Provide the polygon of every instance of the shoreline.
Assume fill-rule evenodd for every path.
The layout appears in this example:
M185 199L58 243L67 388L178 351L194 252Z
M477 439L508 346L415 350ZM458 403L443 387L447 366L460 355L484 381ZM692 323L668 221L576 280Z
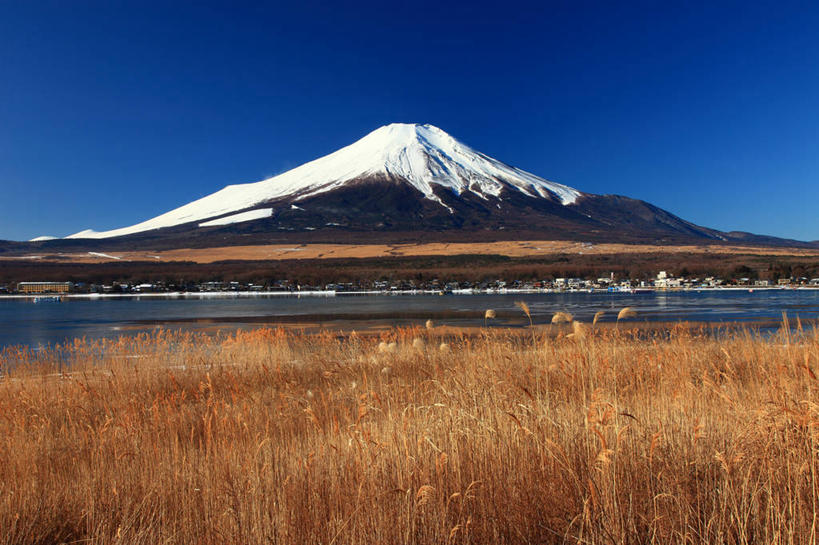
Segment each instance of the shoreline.
M310 336L330 333L342 338L358 335L379 335L385 332L401 330L419 330L435 337L465 336L470 337L501 333L513 336L545 335L554 338L565 336L573 332L573 325L568 324L535 323L530 325L525 317L512 322L485 326L481 323L460 323L452 324L443 322L430 329L425 328L423 321L408 319L389 322L375 319L348 320L342 319L313 320L302 319L298 316L287 316L283 321L267 321L262 318L246 320L240 319L222 321L207 319L196 321L181 320L177 322L163 321L147 322L119 328L124 333L131 330L144 332L144 326L172 331L187 330L213 335L221 333L231 334L239 331L268 330L283 330L291 334ZM715 322L681 320L614 322L599 322L593 326L589 322L576 321L591 332L613 331L619 329L622 333L639 334L667 334L674 330L701 331L716 334L721 332L746 330L752 333L780 329L783 324L782 320L756 319L745 321ZM803 321L802 328L808 332L817 326L813 322ZM797 322L793 319L789 325L792 330L798 329ZM193 329L186 327L192 324L199 326Z
M349 296L383 296L454 295L528 295L569 294L642 295L711 292L759 292L819 291L819 286L805 286L783 287L774 286L762 287L741 287L708 287L669 289L659 289L651 287L609 291L605 289L558 290L550 289L490 289L486 290L466 289L447 292L440 290L398 290L394 291L374 290L343 291L327 290L295 291L257 291L211 292L112 293L26 294L0 294L0 300L30 300L47 297L51 298L87 300L129 298L165 298L188 299L225 298L283 297L326 297Z
M482 319L460 318L447 323L445 318L436 318L433 328L425 328L425 319L412 317L389 320L367 317L352 319L328 315L323 319L312 316L287 315L275 317L269 316L158 320L143 320L117 326L112 329L113 336L92 337L93 341L105 338L132 337L138 334L154 335L160 332L175 334L185 332L210 337L229 336L260 331L282 331L287 334L305 338L318 337L329 334L342 340L358 336L369 337L413 331L433 338L477 338L487 335L502 335L516 338L536 335L553 339L564 338L574 333L573 324L543 322L530 324L525 316L514 316L499 323L484 325ZM716 322L697 320L669 320L601 321L596 324L578 320L586 335L620 332L645 341L667 336L676 331L698 332L708 339L745 331L754 337L781 330L784 322L780 319L751 319ZM809 334L819 329L819 320L798 320L789 317L788 324L791 331L801 330ZM84 337L68 337L60 343L45 345L52 348ZM5 349L20 345L0 345L0 354Z

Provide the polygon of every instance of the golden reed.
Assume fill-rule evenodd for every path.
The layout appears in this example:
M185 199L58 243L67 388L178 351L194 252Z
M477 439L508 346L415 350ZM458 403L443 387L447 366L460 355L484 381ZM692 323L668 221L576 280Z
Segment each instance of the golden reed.
M495 329L463 334L422 328L393 330L377 335L307 335L266 328L227 336L167 333L97 342L79 340L63 349L38 353L12 348L0 354L0 544L109 543L271 543L374 544L490 543L815 543L819 510L819 337L799 330L765 338L740 331L714 335L680 326L657 334L612 328L583 329L583 342L545 332L551 324L536 332Z

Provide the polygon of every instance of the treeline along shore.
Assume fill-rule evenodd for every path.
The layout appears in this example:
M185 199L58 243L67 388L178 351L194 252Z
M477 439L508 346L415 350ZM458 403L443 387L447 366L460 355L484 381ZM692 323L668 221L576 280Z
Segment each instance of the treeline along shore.
M139 262L70 263L46 258L38 260L0 260L0 285L8 287L27 281L44 281L105 284L122 283L134 285L159 282L179 290L209 282L235 282L268 286L277 282L287 281L289 285L322 286L329 284L354 284L370 288L378 282L412 282L419 286L429 285L432 281L476 284L500 280L510 283L565 278L595 279L612 275L619 280L632 280L637 283L655 278L659 270L683 277L719 277L727 282L764 280L774 283L783 278L812 280L819 277L819 256L648 252L626 254L559 254L531 257L513 257L497 255L416 256L343 259L302 259L255 261L237 260L208 263L147 261Z

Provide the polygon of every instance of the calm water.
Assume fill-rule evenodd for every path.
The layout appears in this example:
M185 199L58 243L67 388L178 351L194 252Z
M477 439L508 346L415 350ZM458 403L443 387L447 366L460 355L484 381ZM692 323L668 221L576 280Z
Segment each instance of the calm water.
M422 324L428 318L434 318L438 324L459 325L482 324L484 310L490 308L497 310L496 326L522 324L523 315L514 303L521 300L529 305L536 323L547 323L556 310L570 311L578 320L589 321L597 310L610 310L604 320L612 321L621 307L632 306L638 311L640 321L695 321L716 322L781 320L783 310L792 318L799 316L805 323L819 319L819 290L773 290L755 292L737 291L670 292L648 294L566 293L561 294L455 295L379 295L320 297L263 296L227 298L130 298L93 300L71 299L58 303L34 303L24 300L0 299L0 347L17 344L36 346L62 342L68 338L86 336L90 338L109 337L150 330L158 326L187 329L229 330L285 322L316 322L326 326L363 327L365 323Z

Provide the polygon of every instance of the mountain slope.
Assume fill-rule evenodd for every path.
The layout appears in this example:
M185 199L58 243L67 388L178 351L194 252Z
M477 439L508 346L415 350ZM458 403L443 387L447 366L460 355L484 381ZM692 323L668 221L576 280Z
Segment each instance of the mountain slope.
M379 128L353 144L277 176L255 183L233 185L137 225L101 232L86 229L63 240L38 243L51 247L92 247L95 240L108 246L145 244L154 247L173 247L305 241L338 242L441 240L476 241L510 239L559 239L617 242L685 243L701 241L735 241L747 244L792 245L796 242L742 233L725 233L695 225L648 203L622 196L589 194L504 164L465 145L432 125L394 124Z

